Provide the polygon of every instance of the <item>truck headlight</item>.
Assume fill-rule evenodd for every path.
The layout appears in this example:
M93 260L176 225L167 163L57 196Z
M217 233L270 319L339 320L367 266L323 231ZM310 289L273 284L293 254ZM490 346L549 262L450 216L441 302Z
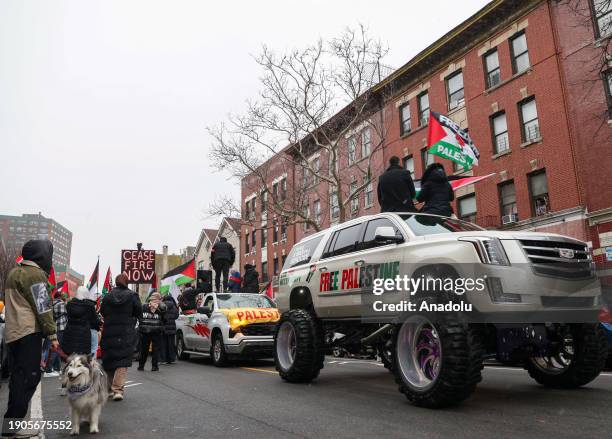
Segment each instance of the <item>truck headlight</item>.
M482 263L493 265L500 265L509 266L510 264L499 238L481 237L465 237L458 240L473 243Z

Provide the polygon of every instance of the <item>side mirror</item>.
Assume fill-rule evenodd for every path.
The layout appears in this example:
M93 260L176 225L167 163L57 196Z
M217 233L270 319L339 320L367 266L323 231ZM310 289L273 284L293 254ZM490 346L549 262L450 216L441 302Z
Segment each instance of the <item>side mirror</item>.
M212 313L212 308L208 306L197 307L197 312L200 314L204 314L208 316L210 316Z
M381 243L387 243L389 242L400 243L404 242L404 237L397 235L393 227L387 226L381 226L376 228L375 233L375 241Z

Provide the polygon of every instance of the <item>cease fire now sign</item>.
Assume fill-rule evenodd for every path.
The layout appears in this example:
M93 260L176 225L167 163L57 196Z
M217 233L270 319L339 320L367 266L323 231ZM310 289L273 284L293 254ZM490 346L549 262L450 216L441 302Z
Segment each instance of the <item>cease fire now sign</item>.
M138 284L145 283L151 283L155 272L155 250L122 250L121 255L121 271L126 273L129 279L130 283L134 283Z

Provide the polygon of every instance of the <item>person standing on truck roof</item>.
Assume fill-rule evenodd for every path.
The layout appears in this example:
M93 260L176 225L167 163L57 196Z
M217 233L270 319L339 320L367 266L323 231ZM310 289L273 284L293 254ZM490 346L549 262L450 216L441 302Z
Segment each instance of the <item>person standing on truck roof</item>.
M416 193L413 181L410 172L400 166L400 159L396 156L392 156L389 161L389 166L385 172L379 176L377 190L378 200L381 207L381 212L412 212L416 211L413 201Z
M421 208L420 212L450 217L453 213L451 203L454 199L454 192L448 180L459 178L454 176L448 177L445 172L443 165L439 163L434 163L429 165L423 174L421 181L421 190L417 198L418 202L424 202L424 206Z
M210 259L212 267L215 271L215 284L216 292L220 292L221 276L223 274L223 292L227 292L229 270L235 260L235 251L232 245L227 240L227 238L222 236L212 247Z

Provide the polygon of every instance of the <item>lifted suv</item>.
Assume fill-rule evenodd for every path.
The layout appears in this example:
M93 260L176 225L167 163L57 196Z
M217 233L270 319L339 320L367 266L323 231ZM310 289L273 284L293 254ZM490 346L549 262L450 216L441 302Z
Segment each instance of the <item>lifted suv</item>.
M360 218L335 226L304 239L293 247L280 274L277 302L282 314L276 329L274 348L276 367L282 379L292 382L308 382L317 377L324 364L324 355L339 347L355 354L376 348L386 367L393 371L401 392L417 406L442 407L462 401L472 393L480 379L484 359L495 357L502 362L521 363L536 381L545 386L571 388L585 385L597 377L604 366L607 350L605 337L596 322L601 300L601 292L586 243L560 235L539 233L490 231L466 222L432 215L384 213ZM458 288L428 291L421 288L404 298L397 291L373 294L373 287L385 280L392 289L395 281L405 277L446 281L474 277L482 280L481 291L459 292ZM382 307L391 311L377 315L368 311ZM411 302L415 308L401 307Z

